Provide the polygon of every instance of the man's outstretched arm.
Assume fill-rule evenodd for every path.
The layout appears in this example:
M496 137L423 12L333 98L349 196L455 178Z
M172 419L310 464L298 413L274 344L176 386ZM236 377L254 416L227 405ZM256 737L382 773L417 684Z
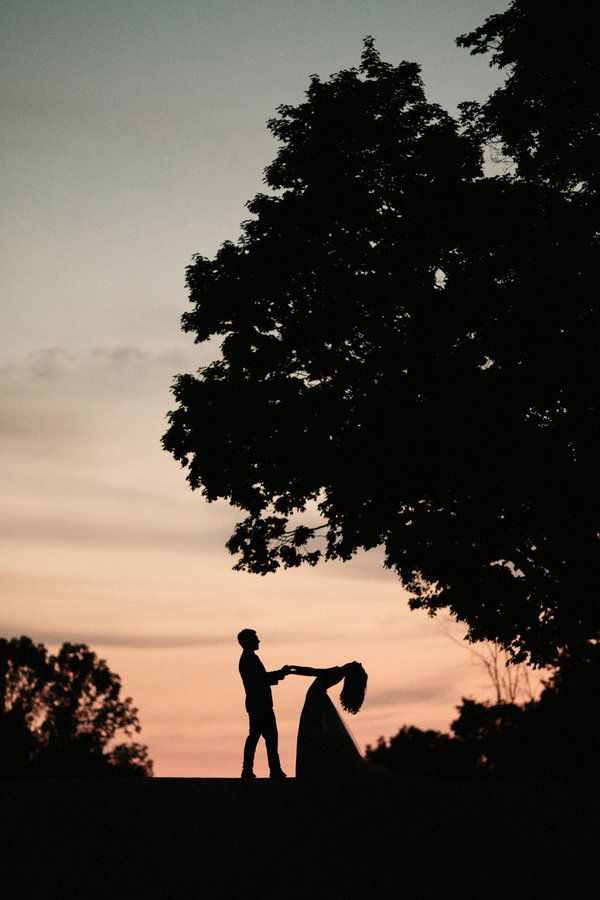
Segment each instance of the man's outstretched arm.
M266 672L267 679L269 684L272 685L277 684L281 680L286 677L289 673L289 665L284 665L280 670L276 670L271 672Z

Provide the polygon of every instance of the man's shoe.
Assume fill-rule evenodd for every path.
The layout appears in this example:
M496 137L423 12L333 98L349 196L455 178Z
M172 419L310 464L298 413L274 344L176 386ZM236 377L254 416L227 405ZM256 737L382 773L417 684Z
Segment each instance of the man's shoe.
M252 780L256 779L256 775L250 770L243 770L241 774L241 779L244 780Z
M277 779L281 780L287 778L287 775L282 770L278 770L270 773L270 778L273 779Z

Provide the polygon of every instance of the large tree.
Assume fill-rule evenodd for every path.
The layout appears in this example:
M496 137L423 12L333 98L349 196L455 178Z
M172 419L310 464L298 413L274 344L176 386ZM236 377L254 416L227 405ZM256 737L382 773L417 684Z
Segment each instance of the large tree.
M259 574L324 558L349 560L359 548L384 547L386 566L395 569L412 594L411 605L433 611L445 607L468 625L471 639L489 639L540 662L552 659L559 648L599 634L598 484L595 455L598 433L597 325L595 301L598 252L592 215L546 181L481 176L482 117L467 103L460 123L426 100L417 64L385 64L368 38L359 68L340 72L325 83L313 76L304 104L282 107L269 125L281 147L264 177L272 193L259 195L247 205L252 215L238 243L225 243L212 261L199 255L187 271L192 310L183 316L183 328L201 342L219 336L221 355L196 375L180 375L173 386L177 402L163 444L187 469L188 482L209 500L224 498L247 513L227 545L242 567Z

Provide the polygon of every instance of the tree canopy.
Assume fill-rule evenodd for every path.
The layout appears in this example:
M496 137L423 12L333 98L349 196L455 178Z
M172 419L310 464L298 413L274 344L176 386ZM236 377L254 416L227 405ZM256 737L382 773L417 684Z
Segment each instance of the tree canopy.
M412 595L411 605L433 612L445 607L468 625L470 638L495 640L519 657L547 663L562 648L600 633L599 481L596 474L598 434L597 218L592 204L548 178L513 175L483 177L482 159L494 109L464 103L459 121L426 99L418 65L385 63L368 37L359 67L339 72L324 83L313 75L304 103L281 107L269 127L281 145L264 178L271 192L254 197L238 243L225 242L213 260L197 255L187 274L192 309L183 315L183 328L200 342L219 336L220 357L194 375L179 375L173 388L177 404L162 443L187 469L188 482L209 500L224 498L246 513L227 545L241 568L260 573L326 559L350 559L360 548L384 547L385 565L395 570ZM500 40L508 25L487 23L488 30L462 39L479 53Z
M27 637L0 640L0 777L29 777L39 775L57 777L152 775L152 765L145 746L135 742L113 745L118 735L131 736L140 732L138 712L129 697L122 698L120 678L84 644L64 643L56 655L49 654L43 644L35 644Z
M488 138L499 142L504 153L515 161L520 177L539 178L566 189L583 189L596 194L600 188L600 5L588 2L573 3L568 0L513 0L504 12L489 17L482 26L456 40L459 46L470 48L473 54L491 53L491 63L507 71L507 80L479 110Z

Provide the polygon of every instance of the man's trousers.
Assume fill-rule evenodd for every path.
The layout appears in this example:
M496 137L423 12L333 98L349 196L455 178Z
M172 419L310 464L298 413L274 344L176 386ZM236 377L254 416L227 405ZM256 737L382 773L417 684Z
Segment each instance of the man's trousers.
M244 746L243 765L243 771L252 772L256 748L261 735L265 741L270 772L279 772L281 768L278 751L278 731L273 707L256 710L248 711L249 719L249 733Z

